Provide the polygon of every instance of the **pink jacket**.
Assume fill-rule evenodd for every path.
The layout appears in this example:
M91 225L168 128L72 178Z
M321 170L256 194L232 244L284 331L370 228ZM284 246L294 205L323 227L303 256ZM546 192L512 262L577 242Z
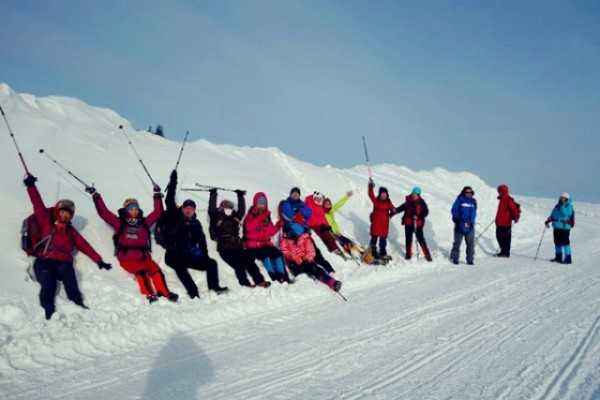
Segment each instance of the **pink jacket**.
M296 239L286 238L282 238L280 245L281 250L286 260L300 266L304 262L313 262L316 256L316 251L309 233L304 233Z
M268 208L268 202L266 209L260 212L256 207L259 198L262 197L267 198L265 194L261 192L255 194L252 207L249 210L243 222L243 230L244 234L243 238L244 242L244 247L248 249L254 249L275 246L272 242L272 237L277 234L281 227L281 223L273 224L271 218L271 213Z
M308 226L312 229L316 229L322 226L329 226L326 216L326 212L322 205L318 205L315 201L313 195L308 195L305 200L305 204L312 210L311 216L308 221Z

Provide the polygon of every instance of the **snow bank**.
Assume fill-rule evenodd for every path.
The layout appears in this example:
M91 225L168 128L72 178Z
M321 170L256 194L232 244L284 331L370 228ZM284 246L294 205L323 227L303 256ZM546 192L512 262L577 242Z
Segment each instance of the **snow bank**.
M19 249L20 222L32 211L21 180L23 174L7 134L0 149L0 216L4 226L0 233L0 263L2 270L0 285L0 373L6 377L25 370L71 363L101 355L123 352L165 339L178 332L190 332L228 322L241 316L255 315L330 295L322 286L305 279L290 287L275 285L269 290L239 288L231 269L220 261L220 273L225 285L232 289L231 294L217 298L207 295L204 274L192 272L204 295L201 301L189 301L172 271L164 265L162 249L154 245L154 257L163 266L171 289L183 295L181 304L146 305L131 277L120 269L112 254L111 230L97 217L90 198L75 181L57 170L37 153L41 147L60 160L84 179L94 183L112 209L117 209L125 197L136 196L147 211L151 206L151 187L117 127L124 125L157 181L165 184L176 159L179 143L141 132L132 132L129 122L111 110L93 107L75 99L56 97L39 98L28 94L16 94L7 84L0 84L0 100L32 171L39 179L39 187L48 205L64 197L73 199L77 205L75 224L94 246L115 268L109 272L100 271L85 256L77 255L76 264L82 291L91 310L86 312L67 302L61 292L57 304L58 314L47 324L37 303L38 286L27 273L31 262ZM371 205L366 193L367 178L366 167L360 165L350 169L316 166L293 158L274 148L254 148L215 144L199 139L187 148L180 170L180 187L192 186L196 182L248 190L249 199L257 191L266 191L272 206L287 195L291 186L298 186L306 193L318 190L336 200L349 189L357 194L340 213L339 221L344 230L363 243L367 242ZM394 204L399 204L414 185L421 186L432 211L425 230L434 255L439 261L448 255L452 233L449 211L453 200L464 185L474 186L480 206L480 224L485 227L493 219L496 203L496 191L475 175L467 172L455 173L439 168L429 171L413 171L405 167L387 164L373 167L375 183L388 187ZM393 279L401 279L403 274L338 261L331 258L347 291ZM535 241L549 205L547 201L519 199L525 205L522 223L515 230L515 241ZM397 259L402 258L404 236L399 218L395 218L391 232L390 253ZM491 229L483 240L479 258L495 250ZM206 194L195 194L202 220L206 227ZM210 251L216 256L214 244L210 243ZM430 272L438 267L422 268ZM362 154L357 146L357 159ZM179 193L180 202L186 193Z

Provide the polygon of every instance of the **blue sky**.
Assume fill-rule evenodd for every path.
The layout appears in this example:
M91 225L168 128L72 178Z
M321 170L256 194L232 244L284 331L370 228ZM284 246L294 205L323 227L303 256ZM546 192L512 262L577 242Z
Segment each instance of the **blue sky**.
M141 128L162 122L169 137L180 139L188 128L194 137L224 143L258 146L276 146L302 160L345 167L362 162L361 135L367 135L373 161L394 163L421 170L439 166L454 170L470 170L494 185L507 182L517 193L555 197L559 192L571 191L576 199L600 202L600 188L597 177L600 165L600 1L366 1L343 0L301 1L60 1L0 0L3 18L0 27L0 78L18 91L78 97L94 105L111 107Z

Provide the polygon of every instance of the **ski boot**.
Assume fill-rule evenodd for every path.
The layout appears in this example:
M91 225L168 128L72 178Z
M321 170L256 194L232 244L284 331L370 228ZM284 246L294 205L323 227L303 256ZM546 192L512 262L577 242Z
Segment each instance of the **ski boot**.
M167 297L167 298L170 302L177 303L179 298L179 295L175 293L171 292L170 292Z
M158 296L154 295L149 295L145 298L148 300L149 304L151 304L158 301Z
M210 289L212 290L218 295L220 295L229 291L228 287L224 287L218 286L216 288Z

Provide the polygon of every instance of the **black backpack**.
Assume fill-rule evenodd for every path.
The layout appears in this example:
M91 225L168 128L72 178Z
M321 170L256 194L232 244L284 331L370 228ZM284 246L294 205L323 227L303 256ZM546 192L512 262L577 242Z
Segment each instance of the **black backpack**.
M159 218L156 223L154 230L154 237L157 244L165 249L172 243L168 229L168 215L165 211Z

